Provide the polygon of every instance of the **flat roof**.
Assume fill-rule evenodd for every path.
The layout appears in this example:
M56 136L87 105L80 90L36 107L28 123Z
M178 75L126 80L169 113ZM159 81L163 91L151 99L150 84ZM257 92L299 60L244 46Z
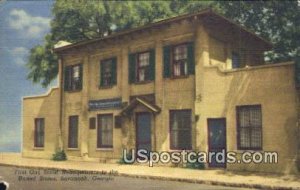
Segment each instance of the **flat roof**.
M178 16L151 23L146 25L134 28L121 31L104 37L96 38L94 39L81 41L67 45L62 47L54 48L54 52L59 52L77 47L80 47L89 44L102 41L107 39L111 39L125 35L137 32L139 32L146 29L152 28L166 24L172 23L178 21L187 19L196 18L207 16L213 16L219 19L220 19L226 23L238 28L242 31L252 36L260 41L268 48L272 48L273 45L270 42L251 31L242 26L227 18L215 12L211 9L209 8L196 13L191 13Z

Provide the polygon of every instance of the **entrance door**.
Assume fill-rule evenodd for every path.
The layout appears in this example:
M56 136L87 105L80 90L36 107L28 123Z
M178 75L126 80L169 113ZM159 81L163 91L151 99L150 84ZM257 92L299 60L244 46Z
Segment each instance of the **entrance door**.
M226 168L226 119L224 118L218 118L216 119L208 119L208 138L209 152L215 154L210 158L212 158L209 164L210 167L219 167Z
M151 114L146 112L142 113L137 113L136 116L136 146L138 152L138 149L146 149L148 152L151 151Z

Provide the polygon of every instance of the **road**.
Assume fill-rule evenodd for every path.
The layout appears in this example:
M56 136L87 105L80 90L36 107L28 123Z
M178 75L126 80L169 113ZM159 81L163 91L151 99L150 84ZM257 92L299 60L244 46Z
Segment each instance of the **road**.
M167 181L148 179L142 179L138 178L114 176L113 171L111 175L91 174L63 173L61 170L44 170L25 168L12 167L4 166L0 166L0 180L8 182L10 186L9 190L70 190L74 189L95 190L115 190L119 189L134 190L186 190L243 190L240 188L224 187L190 183L171 181Z

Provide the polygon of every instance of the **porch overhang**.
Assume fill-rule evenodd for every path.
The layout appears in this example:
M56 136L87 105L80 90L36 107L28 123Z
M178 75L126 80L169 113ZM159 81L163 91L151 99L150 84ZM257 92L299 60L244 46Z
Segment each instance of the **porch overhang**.
M135 108L139 105L143 106L144 107L151 112L155 114L156 114L160 113L161 109L162 108L160 108L156 105L145 100L141 98L136 98L130 102L129 105L128 105L121 111L120 115L125 116L126 116L130 115Z

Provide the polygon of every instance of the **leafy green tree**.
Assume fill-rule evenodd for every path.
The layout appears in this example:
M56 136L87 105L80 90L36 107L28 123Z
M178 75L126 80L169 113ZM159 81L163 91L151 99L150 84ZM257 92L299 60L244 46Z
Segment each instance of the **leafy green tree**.
M274 45L274 51L268 52L267 57L270 61L285 61L293 59L299 52L299 30L300 11L296 1L260 1L240 1L236 2L232 1L193 1L183 0L161 1L105 1L76 0L72 1L56 1L52 10L54 18L51 23L51 32L45 37L45 41L43 45L39 45L31 49L28 64L29 71L28 78L34 82L41 83L45 88L56 76L58 71L57 58L52 51L54 44L61 40L64 40L72 43L85 40L102 37L123 30L143 25L174 16L182 14L196 12L209 7L240 24L254 31L261 36L271 41Z

